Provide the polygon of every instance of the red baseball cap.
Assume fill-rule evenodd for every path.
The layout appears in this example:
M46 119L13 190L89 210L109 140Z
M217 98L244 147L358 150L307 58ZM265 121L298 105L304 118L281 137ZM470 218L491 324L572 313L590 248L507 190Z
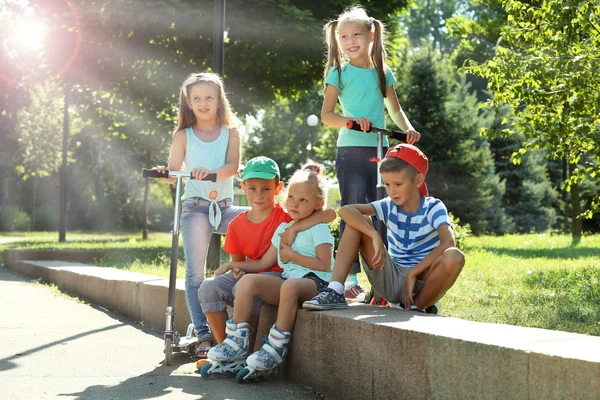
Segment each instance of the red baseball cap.
M385 158L395 157L404 161L415 168L420 173L426 176L428 169L428 157L419 149L413 145L401 143L391 148L386 152ZM427 196L429 193L425 181L419 188L420 194Z

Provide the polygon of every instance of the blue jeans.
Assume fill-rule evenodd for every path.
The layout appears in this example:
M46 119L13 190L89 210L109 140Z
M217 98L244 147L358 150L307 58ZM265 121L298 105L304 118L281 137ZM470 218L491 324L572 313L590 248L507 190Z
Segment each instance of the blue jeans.
M209 204L207 200L197 197L184 200L182 204L181 223L181 228L186 266L185 295L188 308L199 341L210 339L210 330L208 326L206 317L201 308L198 295L198 290L205 277L205 267L210 238L213 232L225 234L231 220L244 211L248 210L248 207L232 207L230 199L220 201L218 204L222 214L220 225L216 228L210 224L208 215Z
M336 173L339 183L341 199L341 206L352 204L363 204L372 202L377 200L376 194L377 184L377 162L371 161L371 158L377 158L377 147L359 147L351 146L349 147L339 147L337 151L336 160ZM361 271L358 255L352 266L349 273L355 274ZM346 224L342 219L340 226L340 235L342 235ZM384 155L387 148L384 148Z

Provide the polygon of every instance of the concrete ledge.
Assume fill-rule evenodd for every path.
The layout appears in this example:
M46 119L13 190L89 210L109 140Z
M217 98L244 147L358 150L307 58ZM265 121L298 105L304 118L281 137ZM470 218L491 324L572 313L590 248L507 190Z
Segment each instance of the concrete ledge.
M104 250L73 250L35 249L29 249L23 250L15 249L13 250L7 250L3 252L3 259L6 266L14 265L17 261L24 260L54 260L71 261L89 263L104 257Z
M350 399L402 399L600 399L600 337L505 325L480 323L438 316L417 314L396 309L358 305L347 310L318 312L299 311L290 354L284 366L284 376L324 393L327 398ZM164 329L164 312L167 300L168 280L120 270L59 261L20 261L6 266L33 277L40 277L84 298L119 312L160 330ZM256 336L256 348L261 346L260 340L276 319L276 307L263 307ZM177 291L176 324L182 334L189 322L183 293L184 285L180 280Z

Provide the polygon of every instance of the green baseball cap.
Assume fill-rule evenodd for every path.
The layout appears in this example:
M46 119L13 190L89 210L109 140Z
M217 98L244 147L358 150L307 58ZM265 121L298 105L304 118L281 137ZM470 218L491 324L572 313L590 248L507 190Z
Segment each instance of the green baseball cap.
M249 160L244 169L242 181L253 178L264 179L272 179L276 177L280 179L280 173L279 168L276 162L270 158L262 156L258 156Z

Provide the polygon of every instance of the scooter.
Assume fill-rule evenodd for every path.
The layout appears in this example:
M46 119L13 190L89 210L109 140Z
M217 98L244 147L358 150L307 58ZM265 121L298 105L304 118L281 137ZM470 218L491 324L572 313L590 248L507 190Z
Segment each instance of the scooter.
M176 352L186 352L191 353L197 342L195 331L193 324L189 324L185 337L181 337L176 329L174 320L175 312L175 304L176 282L178 253L180 226L180 217L181 195L182 183L183 179L195 179L190 172L171 171L167 170L163 173L152 169L143 169L143 178L164 178L177 177L176 188L172 237L170 269L168 296L168 300L166 310L166 325L164 335L164 343L165 365L170 365L172 361L172 355ZM201 179L214 182L216 181L216 174L212 173Z

